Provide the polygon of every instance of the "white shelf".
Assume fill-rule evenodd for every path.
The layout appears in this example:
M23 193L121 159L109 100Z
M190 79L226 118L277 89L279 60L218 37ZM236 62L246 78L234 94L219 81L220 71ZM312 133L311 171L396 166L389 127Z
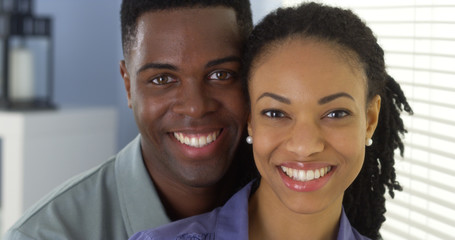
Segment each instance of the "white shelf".
M83 171L102 163L115 153L116 149L117 127L117 111L113 108L107 107L105 108L69 109L50 111L22 112L6 112L0 111L0 137L2 141L2 177L1 181L2 187L2 207L0 232L1 236L23 213L28 208L51 190L69 178Z

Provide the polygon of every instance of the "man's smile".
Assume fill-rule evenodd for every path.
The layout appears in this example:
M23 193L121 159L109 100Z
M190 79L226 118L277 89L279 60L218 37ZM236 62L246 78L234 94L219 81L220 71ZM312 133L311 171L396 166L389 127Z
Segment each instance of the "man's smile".
M173 134L176 139L181 143L191 147L200 148L205 146L215 141L219 135L221 131L222 130L217 130L219 131L215 131L208 133L203 133L191 134L179 132L174 132Z

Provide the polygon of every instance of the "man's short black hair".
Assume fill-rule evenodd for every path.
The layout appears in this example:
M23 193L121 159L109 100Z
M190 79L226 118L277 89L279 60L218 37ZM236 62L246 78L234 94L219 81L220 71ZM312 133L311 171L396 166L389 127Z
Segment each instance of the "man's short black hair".
M136 38L137 24L137 19L144 13L153 11L184 8L207 7L225 6L234 9L236 13L237 23L239 27L240 33L243 39L246 39L252 28L252 15L249 0L122 0L121 9L120 13L121 17L121 24L122 44L124 56L128 54L131 43Z

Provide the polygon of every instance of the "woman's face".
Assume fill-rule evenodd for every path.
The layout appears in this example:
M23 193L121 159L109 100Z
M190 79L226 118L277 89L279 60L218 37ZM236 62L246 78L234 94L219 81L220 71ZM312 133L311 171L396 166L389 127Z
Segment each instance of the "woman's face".
M260 189L265 189L271 199L278 199L288 208L297 213L316 213L336 203L341 204L344 191L354 180L361 169L364 159L366 140L372 136L377 123L380 105L380 96L366 104L366 79L364 73L354 55L334 44L307 39L295 38L287 41L275 48L271 48L270 52L257 62L251 73L249 88L251 103L251 114L248 126L249 134L254 138L253 149L256 165L262 177Z

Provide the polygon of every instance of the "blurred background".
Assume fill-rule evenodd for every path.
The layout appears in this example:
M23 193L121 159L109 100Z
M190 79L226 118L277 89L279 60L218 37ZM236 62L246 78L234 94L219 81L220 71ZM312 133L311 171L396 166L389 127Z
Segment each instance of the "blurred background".
M121 149L138 134L131 110L127 106L125 90L119 72L119 62L122 58L119 13L121 0L35 0L34 12L38 15L49 16L53 19L54 67L54 101L58 107L58 113L44 111L43 113L0 112L0 214L3 228L13 223L16 217L50 190L75 174L99 164ZM397 154L398 181L404 186L404 191L396 194L395 200L388 200L387 221L382 229L383 239L455 239L455 188L452 184L455 180L455 155L451 149L455 149L455 139L451 133L455 132L455 107L453 103L455 87L455 1L430 0L374 1L347 0L343 1L325 0L320 2L352 9L373 29L386 53L386 62L389 73L401 84L416 114L411 117L404 116L406 125L409 131L405 139L406 147L404 159ZM254 22L276 7L298 4L300 0L251 0ZM51 152L57 152L58 159L39 162L37 156L45 149L44 142L53 145ZM17 123L20 135L10 129ZM50 130L38 129L45 124L50 125ZM34 129L30 138L24 129ZM8 149L21 149L24 153L12 150L8 153ZM13 163L7 159L22 159Z

